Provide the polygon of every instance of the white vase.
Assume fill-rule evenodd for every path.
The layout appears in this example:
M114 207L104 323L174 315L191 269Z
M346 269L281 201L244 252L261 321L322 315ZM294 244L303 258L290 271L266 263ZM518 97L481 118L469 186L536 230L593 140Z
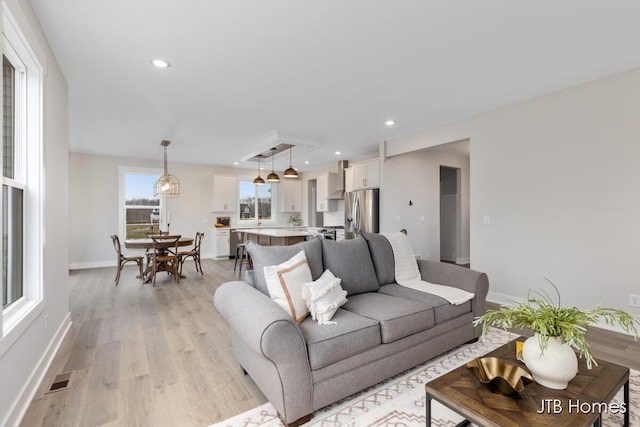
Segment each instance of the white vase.
M540 384L548 388L561 390L566 389L568 384L577 374L578 363L576 354L570 346L563 343L560 337L549 337L546 348L542 351L537 332L533 337L528 338L524 343L522 353L523 360L527 367L531 372L535 381Z

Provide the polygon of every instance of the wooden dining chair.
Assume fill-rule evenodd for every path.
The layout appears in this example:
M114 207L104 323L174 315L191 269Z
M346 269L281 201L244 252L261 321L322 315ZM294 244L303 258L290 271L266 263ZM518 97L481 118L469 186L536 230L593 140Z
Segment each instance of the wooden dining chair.
M144 280L143 267L143 256L131 256L127 257L122 254L121 245L120 241L118 236L114 234L111 237L115 250L117 254L117 272L115 280L116 287L119 283L120 275L124 265L128 262L136 262L138 265L141 279Z
M178 253L179 261L179 274L182 275L182 270L184 262L189 257L193 258L196 267L196 271L203 275L201 263L200 253L201 249L201 243L204 236L204 232L197 232L194 241L194 249L187 251L182 251Z
M156 276L159 271L166 271L173 275L174 279L179 282L180 278L179 271L178 242L182 235L170 235L154 236L156 235L150 237L153 241L154 250L150 255L152 266L151 270L153 287L155 286Z

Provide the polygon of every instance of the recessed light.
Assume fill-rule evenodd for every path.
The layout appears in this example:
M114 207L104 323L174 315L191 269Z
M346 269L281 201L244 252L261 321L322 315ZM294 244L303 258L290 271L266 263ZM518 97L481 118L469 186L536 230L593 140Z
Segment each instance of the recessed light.
M234 165L239 165L239 162L235 161L237 162L233 162Z
M393 120L387 120L385 123L386 126L391 126L395 125L395 121Z
M307 160L303 162L305 163L303 164L307 164L311 163Z
M160 59L154 59L150 61L155 67L164 69L170 67L170 63L164 60Z
M342 153L340 151L336 151L335 154L335 155L339 155Z

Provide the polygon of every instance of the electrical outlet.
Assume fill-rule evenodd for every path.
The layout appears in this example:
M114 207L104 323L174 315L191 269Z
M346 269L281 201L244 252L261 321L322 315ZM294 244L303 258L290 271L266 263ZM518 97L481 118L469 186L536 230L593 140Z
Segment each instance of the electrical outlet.
M638 295L630 294L629 299L629 305L635 307L640 307L640 295Z

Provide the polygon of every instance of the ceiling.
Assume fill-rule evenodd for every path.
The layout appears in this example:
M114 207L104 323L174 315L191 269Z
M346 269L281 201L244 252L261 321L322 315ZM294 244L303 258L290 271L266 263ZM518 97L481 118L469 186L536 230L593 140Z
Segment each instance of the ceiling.
M334 164L339 158L352 160L377 152L380 142L625 70L640 66L639 1L547 0L530 1L496 0L307 0L172 0L31 0L69 86L70 151L162 160L161 139L170 139L169 160L226 166L255 167L249 158L280 143L294 144L292 163L302 171ZM275 156L276 170L288 167L289 155L282 153ZM172 65L166 69L155 68L149 60L162 57ZM393 127L384 125L389 118L397 121Z

